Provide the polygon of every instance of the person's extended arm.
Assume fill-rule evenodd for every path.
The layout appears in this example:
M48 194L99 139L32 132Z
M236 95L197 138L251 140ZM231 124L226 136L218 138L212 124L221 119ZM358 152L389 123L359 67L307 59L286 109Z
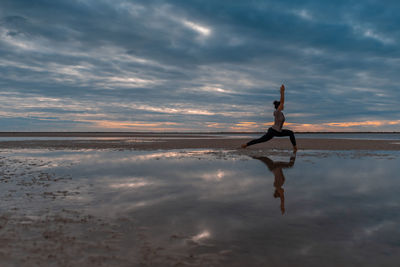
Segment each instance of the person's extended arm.
M282 84L280 88L280 93L281 95L280 100L280 104L277 110L280 111L282 111L284 108L284 96L285 86Z

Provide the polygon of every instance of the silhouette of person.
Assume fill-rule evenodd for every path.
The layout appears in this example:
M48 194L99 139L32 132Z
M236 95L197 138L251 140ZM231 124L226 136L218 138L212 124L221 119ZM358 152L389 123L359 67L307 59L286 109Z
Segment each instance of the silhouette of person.
M261 137L257 139L252 140L246 143L241 145L242 148L246 148L249 146L264 142L271 140L274 136L278 137L289 136L291 142L293 146L293 152L296 153L297 151L296 139L293 131L286 129L282 129L283 125L285 121L285 117L282 111L284 110L284 98L285 86L282 84L280 88L280 92L281 96L280 101L275 100L273 103L275 108L274 114L274 125L268 129L267 133L266 133Z
M277 198L279 197L281 201L281 205L280 206L282 214L286 213L285 212L285 207L284 190L282 187L285 181L285 177L282 170L284 168L290 168L294 166L295 161L296 157L296 153L293 153L291 157L289 162L286 162L274 161L269 158L264 156L262 157L253 156L253 158L262 161L274 175L275 177L274 184L275 190L273 195L276 199Z

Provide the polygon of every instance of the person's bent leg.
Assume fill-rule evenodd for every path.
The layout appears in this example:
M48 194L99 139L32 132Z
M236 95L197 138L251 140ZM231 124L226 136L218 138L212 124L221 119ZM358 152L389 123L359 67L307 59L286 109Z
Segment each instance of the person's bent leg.
M269 141L269 140L273 138L274 136L273 132L269 129L267 133L262 136L261 138L255 139L251 141L246 144L246 147L249 146L260 143Z
M289 136L290 138L291 144L292 142L293 147L296 147L296 141L293 131L289 130L285 130L287 129L283 130L282 130L279 136Z

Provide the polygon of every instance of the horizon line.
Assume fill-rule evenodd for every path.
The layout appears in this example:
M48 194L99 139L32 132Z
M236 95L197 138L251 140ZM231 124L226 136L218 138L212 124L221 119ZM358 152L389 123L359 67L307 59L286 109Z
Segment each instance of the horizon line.
M13 135L24 135L31 134L35 135L54 134L110 134L122 134L126 135L133 134L255 134L266 133L263 131L180 131L118 131L0 131L0 136ZM368 133L375 134L399 134L400 131L293 131L294 133L299 134L364 134Z

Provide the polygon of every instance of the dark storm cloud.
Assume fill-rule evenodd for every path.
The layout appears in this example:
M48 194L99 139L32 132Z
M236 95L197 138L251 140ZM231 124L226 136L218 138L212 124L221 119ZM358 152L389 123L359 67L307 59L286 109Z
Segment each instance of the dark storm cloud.
M5 1L0 2L0 77L3 130L18 130L17 121L30 120L33 130L53 127L50 118L81 130L117 128L118 122L124 123L123 129L139 130L154 129L200 130L241 129L262 130L271 121L272 101L278 97L278 87L283 81L287 86L287 101L286 110L288 121L300 127L304 124L323 125L333 122L389 121L393 123L369 130L398 130L400 110L397 105L400 95L398 88L400 19L397 15L400 5L395 1L336 1L328 3L317 1L170 1L96 1L92 0L68 1ZM64 125L57 122L57 130ZM241 122L253 122L252 126Z

